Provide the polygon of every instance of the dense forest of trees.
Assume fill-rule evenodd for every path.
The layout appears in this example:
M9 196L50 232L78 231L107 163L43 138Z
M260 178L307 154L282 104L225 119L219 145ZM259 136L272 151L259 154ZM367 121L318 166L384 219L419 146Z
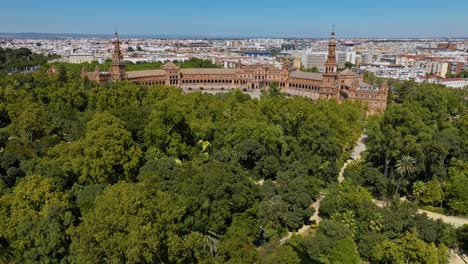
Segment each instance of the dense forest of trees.
M367 127L367 134L369 135L367 163L354 167L352 176L355 181L370 188L376 197L388 197L394 195L405 196L420 204L436 207L450 214L468 215L468 162L468 133L468 117L466 113L466 101L467 91L446 89L440 86L425 83L418 85L408 81L396 88L392 98L395 103L390 105L384 115L369 120Z
M46 64L49 59L58 57L54 55L45 56L40 54L32 53L30 49L25 48L13 49L0 47L0 73L20 72L32 67L40 66Z
M385 114L365 120L363 106L354 102L314 101L303 98L286 98L273 89L260 99L253 99L239 91L215 95L197 92L186 94L178 88L165 86L139 86L126 82L102 85L79 79L79 67L64 66L58 76L47 76L44 68L31 74L0 75L0 263L357 263L367 260L373 263L446 263L449 248L468 250L468 226L456 228L416 213L416 202L400 202L395 196L404 196L421 204L438 206L449 212L466 215L467 193L467 124L465 95L434 85L405 83L396 88L393 103ZM369 149L366 160L349 166L344 184L336 184L337 174L365 125L367 129ZM320 209L321 223L305 236L294 236L281 246L279 240L289 231L295 231L307 222L313 211L310 206L322 193L326 194ZM372 203L372 198L388 198L389 207L381 208ZM434 193L436 185L441 186L442 200Z
M362 107L355 103L338 104L330 101L315 103L303 98L290 99L279 96L266 96L261 100L253 100L239 91L214 96L200 93L185 94L179 89L163 86L145 87L124 82L112 84L112 88L84 81L74 75L50 77L41 70L32 74L4 76L0 79L1 93L1 175L2 183L1 200L2 220L0 225L3 259L21 261L68 261L82 263L94 259L137 262L191 262L204 260L237 262L248 256L253 261L258 259L255 248L290 230L298 229L312 213L308 206L318 197L319 190L335 179L344 151L350 148L361 131ZM205 241L215 241L216 249L207 249ZM264 185L256 184L263 178Z

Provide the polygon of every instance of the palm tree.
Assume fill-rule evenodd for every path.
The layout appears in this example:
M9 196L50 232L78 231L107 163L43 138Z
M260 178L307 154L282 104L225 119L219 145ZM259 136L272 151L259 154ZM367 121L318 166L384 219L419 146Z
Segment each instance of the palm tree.
M410 173L414 173L415 169L415 163L416 163L415 159L408 155L403 155L400 160L398 160L395 167L396 167L396 171L400 176L395 193L395 197L397 195L400 185L402 178L409 175Z
M219 241L219 235L214 232L210 231L208 231L206 235L205 233L205 241L206 245L209 249L211 255L214 256L216 255L218 249Z

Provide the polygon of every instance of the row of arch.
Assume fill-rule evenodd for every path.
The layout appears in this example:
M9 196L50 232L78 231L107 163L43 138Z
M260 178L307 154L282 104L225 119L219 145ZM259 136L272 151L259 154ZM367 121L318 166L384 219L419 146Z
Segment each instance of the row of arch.
M141 85L161 85L165 84L165 81L163 80L161 81L152 81L140 82L136 82L136 84Z
M232 87L228 88L223 87L219 88L208 88L202 87L194 88L190 87L186 89L189 91L198 91L196 90L204 91L202 90L210 91L225 90L229 91L239 89L241 88L236 88ZM247 91L247 89L245 88L243 88L242 91Z
M193 80L182 80L182 84L237 84L235 85L240 84L244 85L248 84L248 80L229 80L225 79L221 80L195 80L191 79ZM300 84L294 83L289 83L288 87L291 88L305 89L307 90L320 91L320 87L311 85ZM162 85L166 83L164 80L158 80L160 81L155 81L137 82L137 84L150 85ZM170 85L177 85L178 81L174 80L170 80ZM285 87L287 83L281 82L279 84L280 87ZM269 82L267 82L266 85L269 85Z
M308 90L320 91L320 87L311 85L300 84L294 83L290 83L289 86L291 88L305 89Z
M186 84L201 83L209 83L224 84L228 84L233 82L232 80L224 79L218 79L202 80L196 79L198 80L190 79L188 80L182 80L182 84Z

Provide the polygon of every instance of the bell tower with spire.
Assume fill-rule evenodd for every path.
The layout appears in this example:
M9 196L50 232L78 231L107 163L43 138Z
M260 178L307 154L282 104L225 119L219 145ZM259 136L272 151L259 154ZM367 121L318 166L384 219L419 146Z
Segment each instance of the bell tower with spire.
M336 42L335 37L334 26L329 43L327 59L325 63L325 72L323 75L323 84L320 93L320 98L327 99L338 99L339 92L337 86L337 68L338 68L336 60Z
M125 79L125 67L123 55L120 49L120 41L118 37L118 33L116 32L115 31L115 36L113 40L114 50L112 58L112 63L110 72L111 74L111 78L113 81L117 81Z
M336 45L335 34L334 29L333 32L332 31L330 41L329 43L329 47L328 51L327 60L325 64L325 69L326 69L325 73L328 74L332 74L336 75L337 71L336 52Z

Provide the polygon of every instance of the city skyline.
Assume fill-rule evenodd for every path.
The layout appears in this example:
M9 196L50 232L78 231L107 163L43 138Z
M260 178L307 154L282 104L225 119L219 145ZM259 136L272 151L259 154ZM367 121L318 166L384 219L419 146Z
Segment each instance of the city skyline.
M181 0L176 3L149 3L142 1L105 1L93 2L88 0L77 2L68 1L58 2L48 0L37 2L28 0L20 3L11 1L2 3L3 14L0 18L0 33L11 33L33 32L42 33L101 34L109 34L116 27L122 35L198 36L209 37L273 37L296 38L324 38L331 32L332 24L336 24L336 30L341 38L414 38L447 37L468 37L467 29L462 26L468 24L468 2L460 0L452 1L450 6L446 5L442 6L435 1L416 0L409 3L399 0L386 3L365 0L358 3L347 1L334 1L333 5L328 3L298 0L292 5L286 5L280 1L256 2L241 0L234 3L225 1L209 1L205 0L193 2Z

